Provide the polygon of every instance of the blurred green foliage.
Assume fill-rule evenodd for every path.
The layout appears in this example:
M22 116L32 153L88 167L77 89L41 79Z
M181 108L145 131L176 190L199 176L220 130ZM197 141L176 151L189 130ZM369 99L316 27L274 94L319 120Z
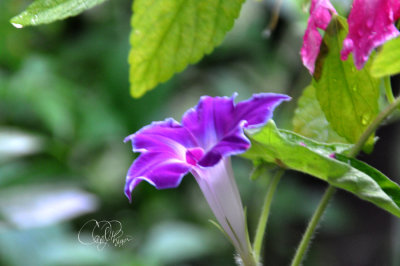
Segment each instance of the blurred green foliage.
M247 1L235 26L222 45L196 65L192 66L136 101L129 96L128 65L131 2L119 0L109 1L76 17L48 25L31 28L16 29L8 21L32 2L25 0L1 0L0 5L0 115L0 265L233 265L233 250L228 241L207 220L213 217L193 178L186 176L178 189L159 191L144 183L134 191L133 203L129 204L123 193L126 172L134 158L129 145L122 142L123 138L154 120L161 120L170 116L178 120L186 109L195 105L201 95L231 95L235 91L239 93L238 100L247 99L252 93L264 91L286 93L296 98L309 82L308 72L302 67L298 53L307 15L302 13L299 1L284 1L278 26L269 38L262 37L262 33L269 21L272 1L259 2ZM388 224L395 224L389 215L345 193L339 193L329 210L306 265L375 265L389 263L392 257L388 250L390 236L393 232ZM269 227L266 234L265 265L283 265L288 264L305 226L321 195L325 184L289 171L280 184L273 204ZM121 221L125 235L133 236L133 240L120 247L109 246L102 250L79 243L77 236L81 227L90 219ZM248 179L251 168L250 163L240 158L234 158L235 174L248 215L251 234L254 230L267 183L265 175L252 182ZM294 99L290 104L276 110L275 119L282 128L291 128L290 119L296 104ZM393 241L393 248L400 245L398 241ZM387 243L377 247L376 242ZM366 226L359 226L360 219Z

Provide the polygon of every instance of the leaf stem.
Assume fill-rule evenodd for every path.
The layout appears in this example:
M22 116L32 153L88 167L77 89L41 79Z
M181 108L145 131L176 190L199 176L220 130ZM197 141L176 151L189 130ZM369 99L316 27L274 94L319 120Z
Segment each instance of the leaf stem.
M328 204L333 195L336 190L333 186L329 185L322 198L308 225L304 235L298 247L295 255L292 261L291 266L298 266L301 262L305 253L309 246L309 243L314 232ZM355 157L359 153L366 142L373 132L375 132L378 127L382 122L385 119L394 111L400 106L400 97L393 100L374 120L367 128L363 133L358 141L349 152L349 157Z
M259 262L260 258L260 253L263 239L268 219L270 210L270 208L275 191L280 180L285 170L281 168L278 171L273 178L269 185L265 198L263 207L262 212L259 219L253 245L254 256L256 262Z
M320 202L309 223L301 241L298 247L295 255L292 261L291 266L296 266L300 265L304 255L308 248L310 240L328 204L331 198L336 190L333 186L329 186L326 190Z
M363 133L358 141L353 147L350 151L348 155L352 157L356 156L362 148L372 133L375 132L378 127L382 122L385 119L394 111L400 106L400 97L396 99L384 109L366 129Z
M386 95L387 98L390 104L391 104L395 101L395 97L394 97L391 85L390 76L387 76L383 78L384 80L384 84Z

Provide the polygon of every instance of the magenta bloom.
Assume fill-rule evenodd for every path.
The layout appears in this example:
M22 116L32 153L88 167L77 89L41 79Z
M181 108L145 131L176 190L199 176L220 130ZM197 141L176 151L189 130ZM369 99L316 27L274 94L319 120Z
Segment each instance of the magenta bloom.
M249 148L250 142L244 134L244 128L255 128L263 125L271 118L274 108L283 101L288 101L290 97L278 94L263 93L255 95L251 99L234 104L234 97L215 97L203 96L196 107L189 110L184 114L181 124L170 118L160 122L154 122L124 139L132 142L134 152L141 152L140 156L134 161L127 174L125 193L130 200L132 191L143 179L158 189L172 188L177 187L186 173L191 172L198 183L206 199L218 221L231 240L244 262L251 260L252 256L247 239L243 209L239 194L230 164L229 155L241 153Z
M346 60L349 54L353 51L355 64L358 69L361 69L364 65L373 49L381 45L385 42L399 35L399 31L395 27L394 23L400 16L400 0L354 0L352 8L348 18L349 28L349 33L344 41L341 53L341 59Z
M329 0L312 0L310 10L310 16L308 20L308 24L303 39L303 44L300 53L303 63L307 68L313 75L316 60L318 56L320 50L320 46L322 41L322 37L318 30L319 29L325 30L329 24L332 16L332 14L336 14L336 10L332 5Z

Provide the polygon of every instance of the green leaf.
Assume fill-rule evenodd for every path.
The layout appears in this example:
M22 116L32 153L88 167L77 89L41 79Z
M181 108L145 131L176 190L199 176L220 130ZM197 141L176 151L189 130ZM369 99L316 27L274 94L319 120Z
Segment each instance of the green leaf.
M388 41L384 44L382 49L377 55L372 64L371 70L370 71L372 76L377 77L377 78L400 73L400 37Z
M387 201L387 200L382 201L382 204L386 204L388 209L392 209L392 200L396 206L393 211L398 212L398 208L400 205L400 194L399 185L388 178L382 173L376 169L365 163L353 158L350 158L341 154L336 154L336 159L345 163L346 163L355 169L367 175L377 183L372 185L366 182L362 185L369 188L360 191L359 196L364 199L376 197L376 200L380 200L382 194L381 189L391 200ZM358 180L360 184L362 181L362 178ZM355 175L360 174L355 171L354 172Z
M250 137L252 144L251 148L242 156L254 160L263 160L267 162L273 162L283 167L306 173L323 180L336 187L349 191L362 199L366 200L387 211L399 217L400 217L400 187L377 170L355 159L351 159L339 154L347 151L353 145L347 144L327 144L314 141L287 130L279 130L271 120L264 128ZM333 158L333 152L337 159Z
M254 160L262 160L266 162L274 163L284 167L307 173L325 180L330 176L341 176L347 171L346 167L337 164L333 159L329 157L331 154L344 152L350 149L352 145L348 144L326 144L314 141L310 139L301 136L293 132L282 130L278 130L272 120L260 131L250 137L252 144L251 148L242 156Z
M33 25L45 24L53 22L57 20L64 19L68 17L77 15L84 11L104 2L106 0L35 0L27 9L18 15L12 18L10 21L15 27L20 28L24 26Z
M334 16L326 31L320 50L320 53L317 59L313 82L318 100L327 120L335 131L341 136L345 138L352 143L356 143L362 134L371 122L377 115L379 111L379 80L370 76L369 72L371 59L362 70L357 71L355 67L351 55L347 61L340 60L340 52L342 48L342 43L348 32L348 28L346 20L342 17ZM367 144L372 145L374 137L372 135Z
M147 91L152 89L158 84L171 78L174 73L182 71L187 65L197 62L206 54L210 53L223 39L225 35L232 27L239 14L243 0L144 0L135 0L133 6L132 32L130 37L131 49L129 57L131 91L132 97L140 97Z
M302 96L298 99L298 104L293 120L293 129L295 132L318 141L329 143L337 142L342 143L348 143L345 139L341 137L332 129L323 112L316 97L315 88L310 84L303 92Z

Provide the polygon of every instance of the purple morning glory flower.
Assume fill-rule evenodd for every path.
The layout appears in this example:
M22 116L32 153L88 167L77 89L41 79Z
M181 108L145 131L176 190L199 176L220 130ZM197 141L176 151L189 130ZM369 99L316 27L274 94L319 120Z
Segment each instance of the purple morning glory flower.
M226 97L215 97L203 96L196 107L188 110L183 116L181 124L171 118L145 126L137 132L127 137L125 141L132 141L133 151L141 153L131 166L126 177L125 195L131 200L131 194L134 188L142 181L146 181L158 189L173 188L179 185L184 175L191 172L198 183L206 199L218 221L229 237L244 262L252 260L251 250L247 238L243 208L230 163L230 155L242 153L250 147L250 142L244 134L244 129L260 127L271 118L274 108L282 102L291 99L286 95L267 93L255 94L251 99L234 104L235 95L230 98Z
M349 33L344 41L341 56L342 60L346 60L349 54L353 51L355 64L357 69L361 69L364 65L373 49L381 45L387 41L398 36L399 32L393 23L400 17L400 0L354 0L353 5L348 18L349 28Z

